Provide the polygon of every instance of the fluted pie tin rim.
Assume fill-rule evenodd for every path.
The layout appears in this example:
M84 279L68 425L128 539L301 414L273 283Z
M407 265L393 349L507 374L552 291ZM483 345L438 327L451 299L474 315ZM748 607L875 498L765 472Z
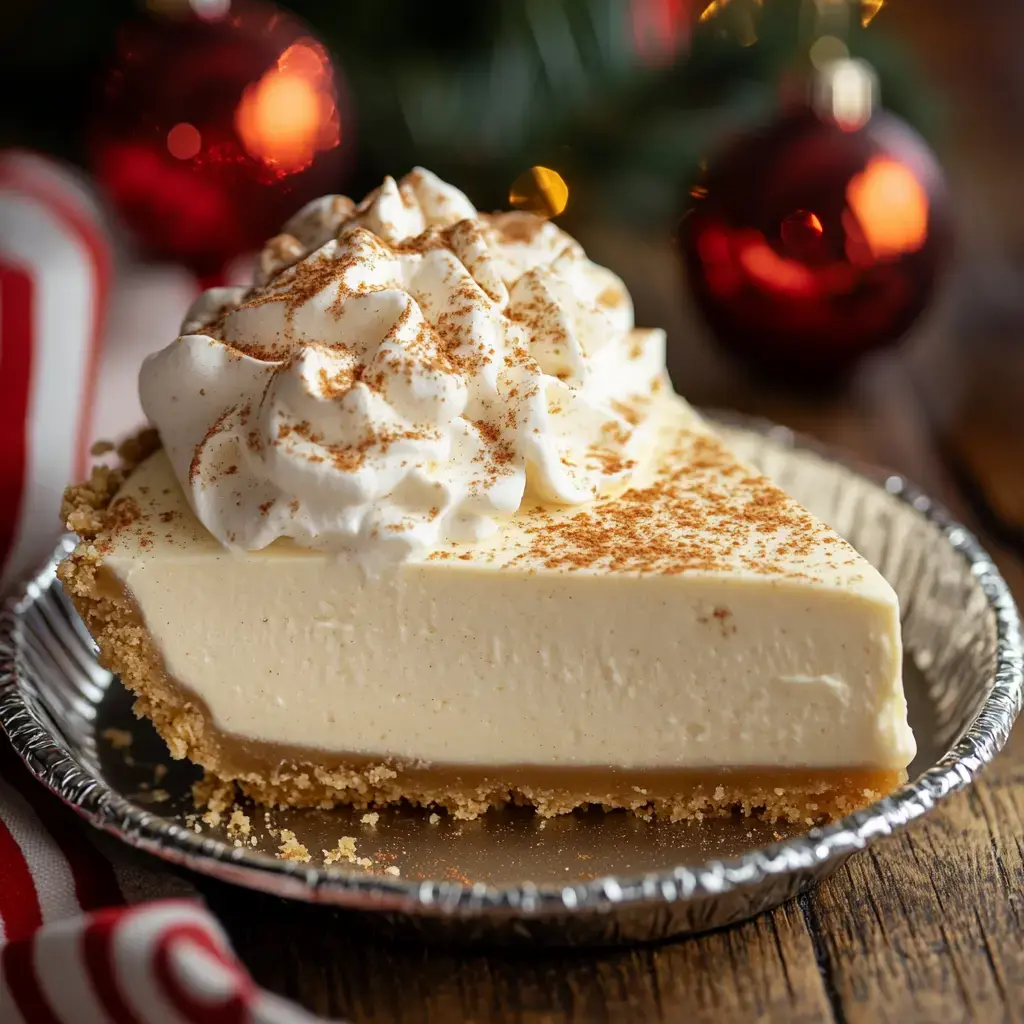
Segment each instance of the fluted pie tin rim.
M869 479L928 521L966 564L994 617L996 636L995 671L990 690L964 734L940 760L896 792L842 820L737 856L627 876L605 876L561 886L523 882L495 885L443 879L423 880L350 872L280 860L186 828L117 792L73 752L76 744L63 734L34 693L24 617L53 587L55 565L74 544L67 536L47 564L6 603L0 622L0 722L31 772L48 788L97 827L166 860L223 880L285 897L384 913L379 920L413 919L421 925L461 926L461 934L517 934L531 941L548 939L557 943L634 941L711 928L742 920L798 894L872 841L896 832L969 783L1003 746L1021 705L1024 678L1020 618L1006 582L973 534L902 476L851 464L820 444L797 437L788 429L716 412L713 417L726 426L764 435L779 449L805 449L830 458Z

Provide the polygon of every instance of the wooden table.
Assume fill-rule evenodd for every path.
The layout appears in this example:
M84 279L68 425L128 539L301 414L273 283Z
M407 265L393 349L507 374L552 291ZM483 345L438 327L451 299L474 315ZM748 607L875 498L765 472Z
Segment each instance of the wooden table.
M854 857L829 880L797 901L727 931L647 948L594 952L494 952L391 945L371 938L356 919L319 908L300 907L219 886L207 887L208 897L257 981L321 1013L360 1022L527 1021L861 1022L1012 1021L1024 1018L1024 728L979 782L895 838ZM942 500L981 535L1021 599L1024 591L1024 343L951 339L948 317L942 331L921 334L911 346L866 368L844 395L813 404L742 384L735 375L706 373L694 384L698 397L768 416L904 473ZM700 362L692 353L675 353L675 377L686 388L687 372Z

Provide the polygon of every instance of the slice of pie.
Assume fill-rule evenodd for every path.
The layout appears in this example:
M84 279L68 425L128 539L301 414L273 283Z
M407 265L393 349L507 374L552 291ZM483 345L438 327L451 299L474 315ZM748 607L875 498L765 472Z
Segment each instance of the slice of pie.
M187 316L182 337L146 362L140 383L143 405L157 429L65 497L65 517L82 541L58 573L98 643L101 658L137 695L136 711L152 720L175 757L187 757L260 802L282 805L436 803L465 818L514 800L554 815L590 803L680 818L741 810L816 822L860 807L900 784L915 750L902 691L898 604L891 587L847 543L733 454L667 384L662 332L637 330L624 286L555 226L524 214L479 215L463 195L421 170L397 184L390 179L358 206L334 196L307 207L263 253L253 288L208 292Z

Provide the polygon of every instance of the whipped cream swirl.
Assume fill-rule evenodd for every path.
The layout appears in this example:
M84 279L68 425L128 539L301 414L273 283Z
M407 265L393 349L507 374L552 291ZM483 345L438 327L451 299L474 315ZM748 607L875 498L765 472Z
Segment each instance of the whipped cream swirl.
M631 298L617 276L588 260L579 244L553 224L524 213L479 214L463 193L419 168L397 183L390 177L358 206L343 196L327 196L306 206L264 247L251 288L217 288L203 294L187 314L178 340L146 360L140 375L140 396L198 519L225 545L254 551L286 536L303 545L393 560L421 557L439 544L480 541L526 501L577 504L623 488L652 445L654 394L665 385L664 332L634 328Z

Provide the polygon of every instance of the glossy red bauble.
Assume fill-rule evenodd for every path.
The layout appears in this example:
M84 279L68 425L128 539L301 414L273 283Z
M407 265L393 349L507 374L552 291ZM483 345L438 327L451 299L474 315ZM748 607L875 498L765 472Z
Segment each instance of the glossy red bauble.
M89 129L92 170L146 253L183 262L202 274L216 273L231 257L259 247L304 201L341 188L351 149L352 126L342 83L325 49L299 20L268 4L236 1L222 17L211 20L192 15L177 18L139 19L123 26L116 61L105 79L103 95Z
M928 304L949 249L949 206L942 171L928 147L904 122L881 113L856 130L847 130L804 109L763 131L740 138L710 162L706 173L692 192L691 207L680 224L680 240L692 293L715 338L754 370L788 383L813 386L841 379L866 353L897 342Z

